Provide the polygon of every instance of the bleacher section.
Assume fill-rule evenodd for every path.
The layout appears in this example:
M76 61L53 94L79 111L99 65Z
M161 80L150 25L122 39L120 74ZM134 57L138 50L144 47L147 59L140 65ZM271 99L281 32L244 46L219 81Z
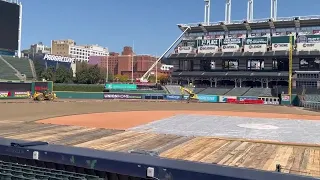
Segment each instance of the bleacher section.
M230 92L225 93L225 95L232 96L241 96L247 92L250 88L234 88L229 91Z
M0 59L0 79L7 80L19 80L19 78L15 75L15 71L4 62Z
M165 86L167 90L168 90L170 94L181 95L181 93L180 86L178 85L167 85Z
M305 101L320 102L320 95L305 95Z
M73 172L61 170L57 170L26 165L19 164L15 163L0 161L0 179L11 180L21 179L21 180L25 179L25 180L29 179L29 180L33 179L50 180L102 180L105 178L100 178L97 176L84 174Z
M34 78L30 64L29 59L25 58L20 58L9 56L2 56L2 58L3 58L15 68L22 74L25 74L27 79L32 79Z
M210 88L207 88L201 92L201 94L210 95L223 95L230 91L230 88L214 88L208 87Z
M242 95L245 96L255 96L268 97L272 96L272 92L271 94L272 89L268 88L252 88L249 90L244 94Z

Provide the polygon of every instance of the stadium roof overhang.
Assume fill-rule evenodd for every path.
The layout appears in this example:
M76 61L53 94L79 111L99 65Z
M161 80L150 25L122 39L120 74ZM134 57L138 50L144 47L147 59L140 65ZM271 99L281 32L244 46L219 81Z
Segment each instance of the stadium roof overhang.
M202 23L182 24L178 24L178 27L183 31L189 26L192 28L187 32L192 33L214 32L233 31L247 31L264 29L268 29L291 28L295 28L306 27L319 26L320 22L320 16L308 16L306 17L298 17L278 18L277 20L269 19L264 19L248 21L244 20L236 21L234 21L229 24L225 24L224 22L210 23L209 25L205 25Z

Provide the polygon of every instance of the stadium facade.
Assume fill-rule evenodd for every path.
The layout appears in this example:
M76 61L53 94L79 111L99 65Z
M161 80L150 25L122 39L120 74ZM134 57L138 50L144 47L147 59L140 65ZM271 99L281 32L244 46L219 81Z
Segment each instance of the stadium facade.
M21 55L21 39L22 11L22 4L17 1L6 1L0 0L0 25L1 23L0 30L0 55L14 55L16 54L19 58Z
M303 17L299 16L286 18L278 18L273 14L277 7L272 7L271 18L255 20L252 17L252 0L248 0L248 15L247 20L235 21L230 20L231 1L227 0L226 7L226 17L225 22L209 23L209 16L206 14L204 23L180 24L178 26L181 31L186 31L181 40L168 57L170 64L174 66L174 71L171 79L173 83L187 84L191 83L196 84L205 84L212 87L226 86L243 87L266 87L270 88L289 85L289 69L293 71L292 78L292 87L295 88L301 87L320 88L320 28L319 26L320 16L311 16ZM290 66L289 56L292 51L292 63ZM292 49L290 49L290 43L292 43ZM204 1L207 3L211 1Z

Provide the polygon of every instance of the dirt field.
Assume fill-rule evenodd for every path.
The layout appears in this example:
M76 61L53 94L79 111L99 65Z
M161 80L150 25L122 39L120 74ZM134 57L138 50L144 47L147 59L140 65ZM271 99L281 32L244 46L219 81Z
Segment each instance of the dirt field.
M249 105L219 104L200 104L145 102L90 102L83 102L25 103L0 103L1 114L0 119L0 136L14 139L35 140L47 141L51 143L61 144L105 150L127 152L131 150L147 150L159 152L162 157L221 164L225 165L261 169L274 171L276 164L281 164L286 172L315 176L320 176L320 148L316 145L288 144L284 143L230 138L198 137L128 130L130 128L178 114L207 114L252 117L302 119L320 119L320 114L316 112L310 112L292 107ZM78 114L87 114L82 117ZM62 117L68 115L76 116ZM90 113L98 113L93 115Z

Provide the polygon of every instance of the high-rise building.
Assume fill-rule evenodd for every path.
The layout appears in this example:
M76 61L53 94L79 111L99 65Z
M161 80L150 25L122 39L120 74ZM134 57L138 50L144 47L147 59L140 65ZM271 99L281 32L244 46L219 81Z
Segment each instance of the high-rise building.
M89 57L92 56L107 56L109 52L108 53L108 49L97 45L76 45L76 41L69 39L65 40L52 40L51 47L51 54L56 55L73 57L76 61L87 62L89 61Z

